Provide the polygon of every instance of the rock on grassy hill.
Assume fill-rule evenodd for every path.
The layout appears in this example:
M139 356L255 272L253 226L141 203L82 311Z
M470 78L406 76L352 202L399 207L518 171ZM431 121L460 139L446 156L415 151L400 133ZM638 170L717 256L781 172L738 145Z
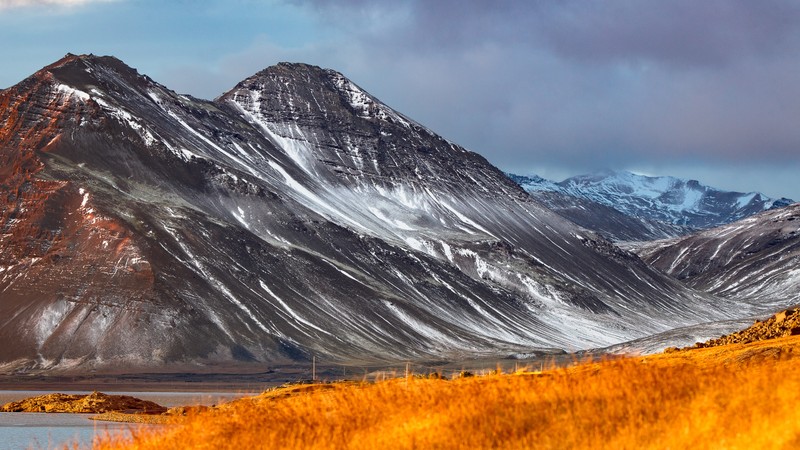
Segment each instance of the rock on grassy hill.
M789 336L800 335L800 308L792 308L779 312L764 321L756 320L753 325L743 330L722 336L716 339L712 339L704 343L699 343L694 347L704 348L737 343L742 344L776 338Z

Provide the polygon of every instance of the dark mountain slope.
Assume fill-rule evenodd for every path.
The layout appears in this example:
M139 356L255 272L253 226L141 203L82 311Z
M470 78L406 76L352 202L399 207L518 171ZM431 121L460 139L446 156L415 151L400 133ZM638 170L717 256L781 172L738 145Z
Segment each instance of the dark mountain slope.
M727 317L732 309L648 268L642 261L546 210L482 158L444 140L376 100L336 72L305 65L281 64L256 74L213 102L178 95L110 57L69 55L0 95L0 199L3 203L0 242L0 339L15 343L0 350L4 370L39 369L116 370L202 363L290 363L317 355L334 361L458 357L526 351L543 347L580 348L617 342L679 325Z

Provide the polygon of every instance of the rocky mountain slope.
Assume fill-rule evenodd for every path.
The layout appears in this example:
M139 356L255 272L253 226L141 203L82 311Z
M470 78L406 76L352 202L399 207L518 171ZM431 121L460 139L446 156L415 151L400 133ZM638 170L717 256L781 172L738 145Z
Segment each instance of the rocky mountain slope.
M800 204L794 204L787 207L769 211L726 225L681 238L636 245L634 250L652 266L696 289L703 290L718 296L745 301L760 305L772 305L774 310L800 301L800 213Z
M574 349L606 345L683 325L747 314L746 310L694 291L646 266L640 259L549 211L478 155L445 140L377 100L337 72L301 64L278 64L250 77L213 102L177 94L111 57L69 55L0 94L0 340L0 370L161 370L174 365L289 364L316 357L344 364L361 361L456 358L526 352L545 347Z
M694 180L684 180L673 177L649 177L622 171L604 171L598 173L573 177L557 183L537 176L528 177L509 174L512 179L537 198L543 200L564 216L589 229L595 230L617 241L661 239L686 234L698 229L704 229L732 222L763 211L792 204L792 199L772 199L756 192L746 193L723 191L703 185ZM628 219L612 219L617 224L610 227L608 217L614 215L598 205L613 209L624 215ZM581 210L592 210L591 218L569 206L573 198L580 199Z

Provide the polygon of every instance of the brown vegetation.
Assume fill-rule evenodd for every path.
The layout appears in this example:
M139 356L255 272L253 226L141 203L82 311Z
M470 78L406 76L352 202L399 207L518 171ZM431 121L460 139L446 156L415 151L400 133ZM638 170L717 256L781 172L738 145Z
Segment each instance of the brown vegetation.
M586 364L543 371L455 378L451 380L411 377L375 383L337 383L283 388L188 417L182 423L165 429L137 431L131 441L97 443L96 449L166 449L212 448L217 449L276 448L620 448L797 448L800 444L800 413L795 406L800 400L800 360L794 358L800 345L800 337L790 337L777 340Z

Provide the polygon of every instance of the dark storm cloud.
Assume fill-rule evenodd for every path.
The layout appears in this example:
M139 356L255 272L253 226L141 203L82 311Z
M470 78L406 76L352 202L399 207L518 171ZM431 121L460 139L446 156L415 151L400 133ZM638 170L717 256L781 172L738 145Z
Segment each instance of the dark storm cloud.
M657 2L628 0L601 2L573 1L551 9L545 19L536 24L542 29L542 35L549 45L562 54L589 61L625 61L641 59L679 66L703 66L729 63L743 57L790 50L797 45L798 20L800 16L800 3L778 1L757 2L742 0L675 0Z
M331 0L293 0L297 4L313 5L324 17L340 26L356 29L364 25L358 19L364 20L381 10L407 14L405 25L389 32L402 32L394 37L403 52L416 47L406 45L409 41L441 51L493 42L529 46L535 48L545 47L564 56L581 60L603 62L646 60L686 66L726 63L748 55L787 51L796 49L800 19L800 3L791 1L709 0L681 0L659 1L627 0L602 1L580 0L549 1L513 0L504 1L414 0L401 1Z
M800 128L794 124L800 115L800 2L727 0L503 1L410 0L402 2L294 0L316 12L321 25L339 29L357 51L353 59L365 60L361 65L346 63L339 68L389 103L463 145L482 153L502 168L559 166L581 171L604 167L660 166L702 164L710 166L800 162Z

